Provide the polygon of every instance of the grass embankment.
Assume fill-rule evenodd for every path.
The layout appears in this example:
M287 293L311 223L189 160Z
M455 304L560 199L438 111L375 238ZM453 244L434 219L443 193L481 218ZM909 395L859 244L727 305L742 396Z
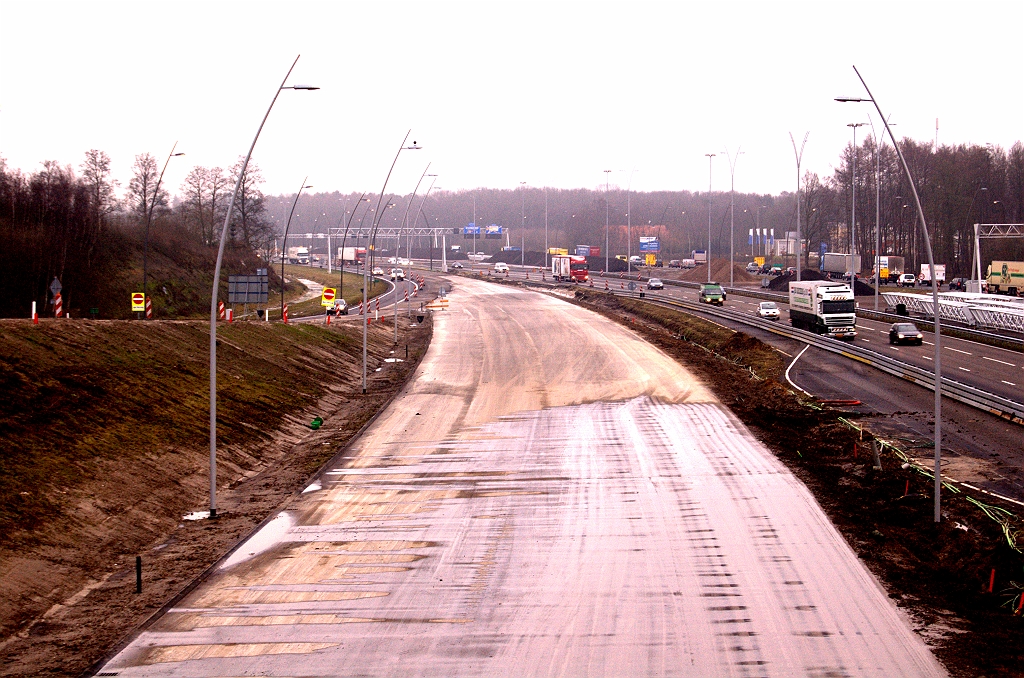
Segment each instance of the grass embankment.
M339 290L341 272L335 271L329 273L323 268L293 265L285 265L284 269L286 278L297 282L299 278L311 280L326 287L332 287ZM345 271L344 287L340 289L341 295L351 307L356 307L362 300L363 277L352 271ZM295 318L323 314L324 310L319 295L315 298L295 303L289 301L289 316ZM376 277L369 287L367 296L370 300L390 289L388 283ZM286 297L290 300L299 298L307 291L300 284L295 286L295 292L287 288ZM280 291L270 290L270 309L279 308L280 300ZM270 317L275 317L273 310Z
M287 499L390 399L412 371L429 342L430 325L399 324L400 342L410 344L409 362L384 363L393 351L393 329L386 321L369 326L370 380L366 395L361 390L361 336L359 324L220 323L218 331L218 520L181 522L185 513L208 507L209 449L208 443L209 335L206 321L21 321L1 320L0 325L0 573L0 675L78 675ZM145 557L144 594L134 594L134 554ZM327 421L313 432L308 423L317 414Z
M870 447L871 433L854 428L843 412L824 409L802 399L780 382L786 363L776 351L755 338L691 315L631 299L583 290L576 294L578 302L630 326L698 374L714 392L810 488L831 519L865 563L883 581L898 606L905 607L951 673L958 676L1019 675L1024 664L1024 619L1013 614L1024 587L1024 556L1010 546L1010 540L1024 546L1021 520L995 507L984 508L963 493L947 487L943 495L942 523L933 523L932 477L903 465L905 460L894 447L881 449L881 470L875 469ZM992 568L997 572L992 594L988 589ZM1005 521L996 523L985 511Z

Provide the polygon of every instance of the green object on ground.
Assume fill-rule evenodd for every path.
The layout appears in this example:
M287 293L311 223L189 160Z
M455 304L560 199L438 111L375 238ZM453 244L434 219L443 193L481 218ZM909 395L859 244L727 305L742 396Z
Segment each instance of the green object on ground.
M324 421L322 417L318 416L311 421L310 426L311 429L316 430L320 428Z

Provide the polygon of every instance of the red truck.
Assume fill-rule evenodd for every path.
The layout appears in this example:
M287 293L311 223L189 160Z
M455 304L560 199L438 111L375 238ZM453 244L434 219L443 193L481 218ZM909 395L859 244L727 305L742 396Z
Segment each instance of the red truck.
M567 255L554 255L551 259L551 269L552 277L557 281L561 281L577 283L583 283L589 281L589 266L585 257L581 256Z

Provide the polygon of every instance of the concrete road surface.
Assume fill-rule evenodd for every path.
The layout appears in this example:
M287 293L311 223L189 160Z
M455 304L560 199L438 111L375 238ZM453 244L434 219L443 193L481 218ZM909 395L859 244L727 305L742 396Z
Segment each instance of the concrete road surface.
M332 470L233 555L216 573L103 668L103 675L263 676L934 676L944 672L802 486L690 373L627 330L598 316L543 295L470 280L456 280L449 312L436 314L434 341L413 382L363 436L344 463Z

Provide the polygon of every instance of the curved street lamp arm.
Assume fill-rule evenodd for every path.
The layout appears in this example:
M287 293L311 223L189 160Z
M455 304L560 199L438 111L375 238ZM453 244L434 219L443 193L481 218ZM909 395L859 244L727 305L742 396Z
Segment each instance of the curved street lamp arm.
M374 235L381 216L380 213L380 206L389 180L401 151L405 148L405 144L411 132L409 128L397 152L387 175L380 195L379 196L374 216L373 229Z
M277 90L257 131L240 171L239 176L229 202L220 240L215 268L211 298L210 331L210 457L211 464L210 483L210 518L216 517L216 352L216 327L219 284L222 261L226 237L234 202L250 158L259 136L274 104L301 55L298 55Z
M906 160L892 132L887 119L857 68L852 66L880 117L891 140L908 179L920 222L929 263L932 288L934 331L934 355L935 377L934 392L935 400L934 445L935 453L934 476L934 522L938 524L941 520L941 398L941 329L938 296L938 284L935 272L933 252L920 199Z
M287 256L287 249L286 244L290 225L298 199L303 189L307 187L306 183L308 176L303 179L301 185L296 194L291 207L284 232L282 245L281 276L281 310L282 318L284 318L284 301L285 293L284 270L285 260Z
M339 294L343 295L344 273L344 252L346 244L348 231L356 210L360 203L364 201L366 194L364 191L357 201L357 205L353 209L346 223L343 236L342 253L342 258L339 267L340 271ZM330 257L332 253L328 252L328 256Z
M144 272L143 289L144 299L146 298L147 290L148 266L148 237L153 214L159 194L159 189L165 172L171 158L181 154L175 154L177 141L175 141L162 169L155 187L153 198L146 214L146 223L144 241Z

